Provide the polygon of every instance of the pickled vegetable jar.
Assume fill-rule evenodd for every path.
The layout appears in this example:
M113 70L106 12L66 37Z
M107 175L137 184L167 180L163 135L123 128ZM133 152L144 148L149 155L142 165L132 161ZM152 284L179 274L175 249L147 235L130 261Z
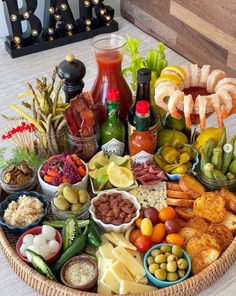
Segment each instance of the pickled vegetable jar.
M127 116L132 104L132 94L130 89L124 77L123 76L121 67L123 58L124 49L126 44L126 40L122 37L118 35L114 34L103 34L93 38L91 44L94 50L96 58L98 69L97 76L93 86L92 91L93 96L96 106L96 111L98 120L100 125L105 121L107 112L106 107L107 89L118 89L120 96L120 120L125 123Z

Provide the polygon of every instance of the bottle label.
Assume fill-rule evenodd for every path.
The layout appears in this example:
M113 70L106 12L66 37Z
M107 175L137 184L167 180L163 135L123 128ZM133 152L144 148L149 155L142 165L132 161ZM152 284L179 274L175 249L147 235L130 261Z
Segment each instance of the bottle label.
M153 155L143 150L133 156L131 158L132 162L142 164L149 160L153 160Z
M157 137L158 131L157 126L158 128L158 121L157 123L150 127L149 130L149 131L153 136L155 140L156 143L157 141ZM134 132L135 131L135 127L128 122L128 138L130 138L130 137Z
M114 138L105 144L101 146L102 151L109 156L113 154L121 156L124 154L125 146L126 145L122 142Z

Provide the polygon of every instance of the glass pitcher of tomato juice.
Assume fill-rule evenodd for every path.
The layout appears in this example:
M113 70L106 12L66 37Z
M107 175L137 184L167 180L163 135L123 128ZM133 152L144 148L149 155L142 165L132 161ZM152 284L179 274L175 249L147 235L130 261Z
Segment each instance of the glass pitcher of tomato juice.
M132 94L130 89L126 81L123 76L121 67L123 58L124 48L126 44L126 41L123 37L116 34L102 34L97 36L92 39L91 44L94 50L95 55L98 69L97 77L92 88L92 92L96 107L98 119L100 125L105 121L107 112L106 107L107 89L118 89L120 96L120 120L124 123L126 123L127 116L130 109L132 105Z

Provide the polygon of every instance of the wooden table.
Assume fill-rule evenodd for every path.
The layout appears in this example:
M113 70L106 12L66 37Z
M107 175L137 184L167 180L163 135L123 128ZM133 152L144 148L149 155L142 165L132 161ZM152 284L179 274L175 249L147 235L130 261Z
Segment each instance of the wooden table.
M84 62L87 69L87 73L85 79L85 90L90 90L96 74L96 66L92 51L90 47L90 41L88 40L43 52L34 54L13 60L4 50L3 38L0 42L0 76L1 80L0 105L0 114L13 115L13 111L9 109L8 104L14 102L18 94L25 90L25 84L27 80L33 82L36 77L44 75L50 77L53 67L65 58L65 54L73 54ZM7 263L1 251L0 252L0 296L37 296L38 294L24 283L11 269ZM236 296L236 264L234 264L230 270L225 275L225 276L199 295L203 296ZM120 24L120 34L124 36L128 34L133 37L141 39L142 41L140 50L144 55L150 47L156 47L157 41L153 38L144 33L121 17L117 19ZM189 63L186 59L167 48L166 53L169 64L174 64L183 65ZM226 121L227 130L229 135L235 133L236 117L234 116ZM208 125L214 126L216 122L213 115L208 121ZM126 65L128 60L126 56L124 62ZM0 147L3 146L2 141Z

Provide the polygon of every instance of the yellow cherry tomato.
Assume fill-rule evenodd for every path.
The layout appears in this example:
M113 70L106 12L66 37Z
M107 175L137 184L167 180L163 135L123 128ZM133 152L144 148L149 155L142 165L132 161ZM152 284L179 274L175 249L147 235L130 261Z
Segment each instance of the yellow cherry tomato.
M144 218L141 223L141 233L146 236L151 236L153 231L153 226L151 220L148 218Z

